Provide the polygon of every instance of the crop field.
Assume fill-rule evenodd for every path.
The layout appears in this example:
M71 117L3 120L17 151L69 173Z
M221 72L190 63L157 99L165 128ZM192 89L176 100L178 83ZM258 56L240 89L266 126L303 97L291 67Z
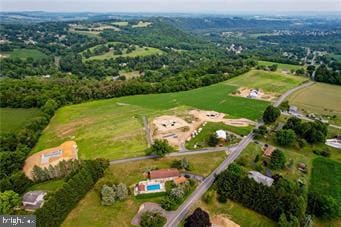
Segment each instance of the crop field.
M119 21L118 22L114 22L111 24L121 27L128 26L129 22L127 21Z
M135 57L139 56L141 57L150 55L163 54L164 52L159 49L151 47L144 47L136 46L135 45L136 49L129 53L128 52L127 54L125 49L122 54L114 54L113 51L109 51L105 53L99 55L93 56L87 59L85 59L86 61L93 60L102 60L120 57Z
M18 130L24 127L25 127L25 125L29 123L31 119L40 115L41 111L39 109L33 108L29 109L17 108L0 108L0 134L16 132Z
M313 165L312 174L309 191L315 191L332 197L339 203L341 203L341 163L325 158L320 157L313 160Z
M227 81L226 84L240 87L257 88L261 89L265 91L280 94L297 86L307 80L307 78L298 76L288 75L282 73L276 72L270 72L258 70L252 70L247 73Z
M341 125L341 91L340 86L321 83L315 83L315 84L304 89L298 91L291 95L288 99L290 104L298 107L301 112L308 113L314 113L318 115L326 115L330 116L329 121L336 124ZM335 118L332 117L335 115Z
M274 64L276 64L278 66L277 70L295 70L305 67L303 66L290 64L286 64L274 62L268 61L258 61L258 65L266 66L270 66Z
M187 108L193 107L206 110L212 110L228 114L229 118L238 117L242 117L255 120L261 117L264 110L268 105L268 102L236 97L227 95L236 89L235 87L221 83L214 85L189 91L174 93L130 96L105 100L96 101L63 107L58 110L48 126L44 131L33 151L36 152L50 147L57 146L67 140L75 140L78 145L80 158L108 158L113 159L131 157L144 155L144 151L147 147L146 136L143 128L142 115L150 118L167 114L174 115L174 111L180 111ZM188 106L179 109L182 106Z
M110 168L105 175L97 184L78 204L73 211L71 211L62 225L63 227L74 226L131 226L130 222L138 210L140 205L145 202L160 202L161 197L142 199L138 199L131 195L127 200L118 202L111 206L102 206L100 203L100 196L97 187L102 182L122 182L129 186L134 186L138 181L146 179L142 173L151 168L170 168L172 161L182 159L182 157L173 157L171 158L163 158L159 160L147 160L130 163L126 163L110 166ZM194 169L190 172L206 176L224 160L225 156L225 152L215 152L217 153L201 154L197 155L185 156ZM210 162L206 161L210 158Z
M47 56L47 55L36 49L14 49L13 51L7 52L2 52L1 54L10 58L18 58L23 59L32 58L36 60L44 58L48 57Z

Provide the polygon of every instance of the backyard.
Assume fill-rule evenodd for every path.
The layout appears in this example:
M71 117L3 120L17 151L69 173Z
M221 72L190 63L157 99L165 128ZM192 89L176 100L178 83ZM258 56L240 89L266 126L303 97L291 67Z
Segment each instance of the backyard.
M102 206L100 202L100 197L95 185L95 188L90 191L69 214L62 226L131 226L130 222L138 210L140 205L145 202L160 202L162 197L148 198L138 198L131 196L125 201L118 202L111 206ZM100 185L103 182L123 182L128 186L132 186L145 178L144 173L153 168L170 168L172 161L184 158L180 156L179 157L165 158L157 160L149 160L139 161L132 163L124 163L110 166L105 175L96 185ZM224 160L225 156L225 152L218 152L214 153L184 156L194 168L189 172L201 175L206 176ZM210 159L210 163L206 161Z

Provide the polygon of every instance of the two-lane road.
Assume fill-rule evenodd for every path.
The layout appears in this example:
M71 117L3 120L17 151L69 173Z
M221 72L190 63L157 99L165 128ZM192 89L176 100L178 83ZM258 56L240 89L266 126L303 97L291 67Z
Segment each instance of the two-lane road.
M187 199L174 213L168 220L168 221L165 226L168 227L172 227L177 226L186 215L190 209L194 202L201 198L201 197L212 185L215 179L215 176L222 172L223 171L236 159L237 159L240 154L245 147L252 141L253 137L253 133L250 133L250 134L242 139L238 145L230 149L232 150L232 151L228 157L221 163L219 167L214 170L197 188Z

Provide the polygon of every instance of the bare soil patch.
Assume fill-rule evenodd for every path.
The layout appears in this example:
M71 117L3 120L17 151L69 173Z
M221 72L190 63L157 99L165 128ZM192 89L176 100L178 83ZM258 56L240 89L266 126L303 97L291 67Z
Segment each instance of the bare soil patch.
M238 96L246 98L262 100L269 101L273 101L279 97L280 95L275 93L267 92L264 91L260 89L250 88L245 87L241 87L234 93L230 95L234 96ZM255 91L257 92L257 95L255 96L250 95Z
M212 219L211 220L211 221L213 225L213 226L218 227L237 227L241 226L237 224L231 220L226 217L222 215L214 215Z
M195 110L190 110L187 115L182 115L181 117L173 115L166 115L155 118L152 122L150 127L151 129L151 135L153 139L164 139L168 141L170 145L181 148L189 138L191 138L192 133L197 130L206 122L222 122L228 125L239 127L246 127L250 125L254 125L256 123L245 118L235 119L231 119L225 118L225 114L213 111Z

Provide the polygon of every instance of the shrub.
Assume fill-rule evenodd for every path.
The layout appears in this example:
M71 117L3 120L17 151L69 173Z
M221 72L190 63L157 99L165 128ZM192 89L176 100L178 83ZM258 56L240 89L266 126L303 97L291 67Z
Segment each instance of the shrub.
M286 159L284 154L281 150L277 149L272 153L270 161L270 168L275 169L273 170L280 169L281 169L285 167Z

